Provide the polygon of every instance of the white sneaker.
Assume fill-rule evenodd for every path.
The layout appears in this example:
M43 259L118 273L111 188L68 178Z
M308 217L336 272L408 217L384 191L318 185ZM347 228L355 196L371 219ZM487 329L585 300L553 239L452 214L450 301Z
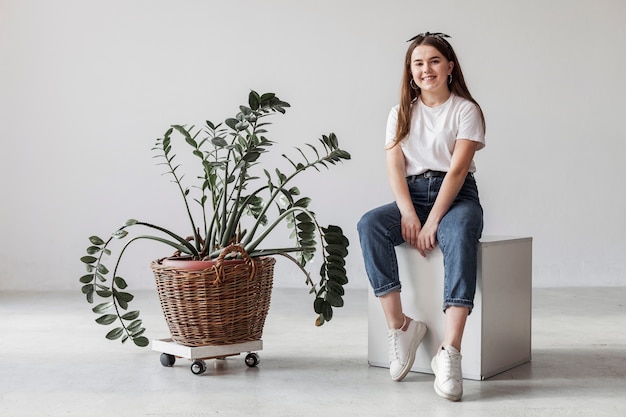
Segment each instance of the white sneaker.
M406 330L399 329L389 330L388 334L389 340L390 374L393 380L398 381L402 380L410 370L414 363L416 350L426 334L427 328L423 322L414 320L407 318L410 322Z
M440 351L432 360L431 367L435 375L434 388L437 394L442 397L452 401L458 401L461 399L463 392L462 378L461 361L462 356L458 350L451 346L447 346Z

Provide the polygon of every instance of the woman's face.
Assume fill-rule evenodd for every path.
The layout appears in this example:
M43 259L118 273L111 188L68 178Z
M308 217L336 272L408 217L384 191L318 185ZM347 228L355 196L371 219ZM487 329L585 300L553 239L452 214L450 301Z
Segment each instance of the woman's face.
M435 93L447 88L448 76L452 71L454 63L448 60L433 46L423 44L416 47L411 54L411 73L414 81L423 92L430 92Z

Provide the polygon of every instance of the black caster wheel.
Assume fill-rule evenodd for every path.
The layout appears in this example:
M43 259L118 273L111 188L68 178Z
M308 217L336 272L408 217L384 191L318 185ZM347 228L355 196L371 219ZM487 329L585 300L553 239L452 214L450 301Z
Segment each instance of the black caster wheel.
M246 355L245 362L248 367L253 367L257 366L260 361L260 360L259 356L255 353L250 353Z
M172 367L175 363L176 359L173 355L165 353L162 353L160 357L160 361L163 366L166 367Z
M191 366L191 372L196 375L200 375L206 371L206 365L204 361L198 360L194 360Z

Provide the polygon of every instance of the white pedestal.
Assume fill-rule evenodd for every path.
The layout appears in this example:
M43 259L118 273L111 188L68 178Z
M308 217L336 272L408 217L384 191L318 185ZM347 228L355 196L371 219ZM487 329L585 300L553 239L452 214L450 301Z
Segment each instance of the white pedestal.
M473 311L466 324L462 346L462 370L464 378L479 380L487 378L531 360L532 237L514 237L484 236L479 244L477 286ZM429 364L443 338L445 316L442 311L443 295L443 256L438 247L425 259L414 249L405 244L396 248L400 277L402 284L402 301L405 314L426 323L428 331L416 354L416 359L411 371L433 374ZM370 291L368 303L368 360L370 365L388 367L387 325L378 299Z

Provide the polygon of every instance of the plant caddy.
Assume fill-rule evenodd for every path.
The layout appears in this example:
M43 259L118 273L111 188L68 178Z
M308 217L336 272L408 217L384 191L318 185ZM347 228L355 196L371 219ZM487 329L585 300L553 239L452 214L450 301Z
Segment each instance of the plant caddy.
M208 121L201 126L171 125L154 146L155 157L170 177L180 196L189 227L186 233L179 233L151 223L133 219L126 221L106 239L94 235L90 237L86 255L80 258L88 272L80 277L82 291L90 305L99 300L91 310L99 316L94 320L101 325L114 325L105 338L125 342L130 339L139 347L149 345L139 311L129 308L133 298L126 281L119 273L122 258L129 246L140 240L158 241L174 249L173 259L210 261L207 266L188 270L164 264L163 257L152 262L161 304L173 338L182 346L195 346L244 344L259 340L269 303L275 256L280 255L294 262L303 273L311 294L318 327L333 318L333 307L343 307L344 287L348 282L345 266L349 242L339 225L319 225L315 212L309 208L312 199L303 196L293 180L305 171L317 172L350 158L350 154L340 148L335 134L322 135L317 145L309 144L296 150L296 158L282 154L288 169L268 166L269 148L275 143L267 138L268 117L278 113L283 114L290 105L271 93L260 94L250 91L247 105L240 105L238 114L218 124ZM193 177L185 171L175 152L176 146L186 147L195 161ZM281 247L264 247L264 243L272 231L279 233L286 230L292 243ZM317 251L321 251L319 280L314 280L308 269ZM226 303L236 310L216 318L216 311L226 310ZM254 324L248 317L251 311L258 311L261 317ZM138 230L146 230L151 234L136 234ZM258 303L264 296L267 300L264 306ZM168 303L175 303L170 314ZM279 225L288 226L277 231Z

